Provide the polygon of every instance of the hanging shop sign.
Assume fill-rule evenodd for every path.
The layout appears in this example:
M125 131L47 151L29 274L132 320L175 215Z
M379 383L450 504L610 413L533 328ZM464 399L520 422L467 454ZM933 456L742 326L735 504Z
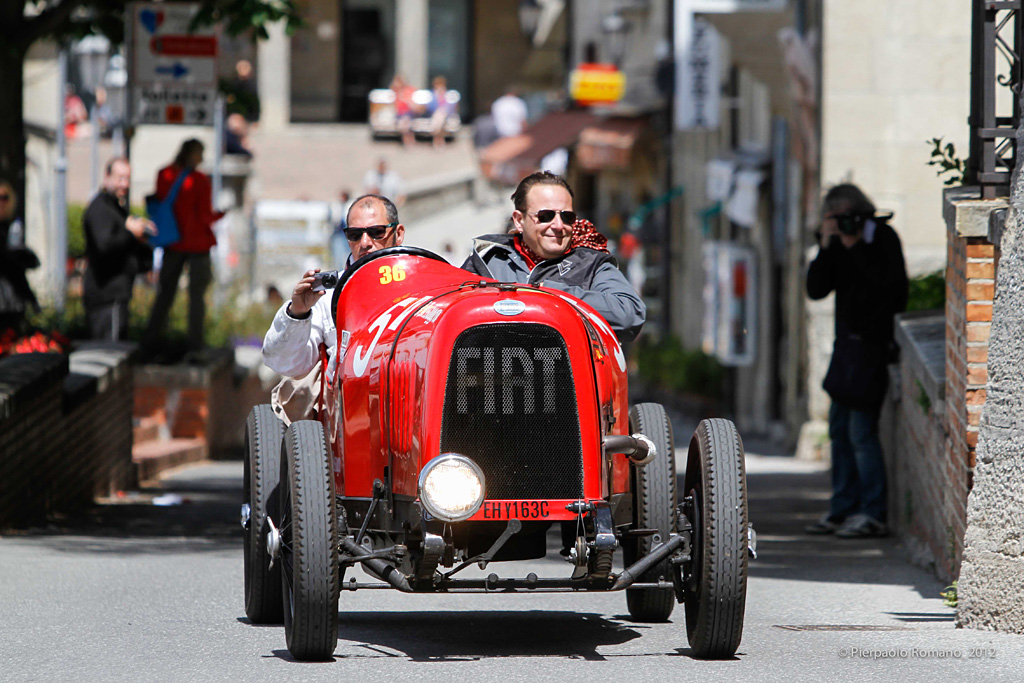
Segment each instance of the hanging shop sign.
M584 63L571 72L569 81L570 95L574 101L583 106L615 104L621 100L625 92L626 80L625 74L612 64Z

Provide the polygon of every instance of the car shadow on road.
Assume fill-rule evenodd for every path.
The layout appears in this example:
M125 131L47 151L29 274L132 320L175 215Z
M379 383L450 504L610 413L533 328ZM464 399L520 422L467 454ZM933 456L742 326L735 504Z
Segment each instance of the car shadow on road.
M690 648L674 648L668 651L601 654L598 648L619 646L638 638L652 626L628 622L627 617L575 612L533 610L529 611L428 611L391 613L373 612L341 612L339 619L339 643L334 656L335 660L374 658L402 658L417 662L476 661L495 658L551 658L605 661L610 658L660 656L689 656ZM294 661L288 650L275 650L272 656ZM680 615L680 622L667 627L680 629L680 638L686 642Z

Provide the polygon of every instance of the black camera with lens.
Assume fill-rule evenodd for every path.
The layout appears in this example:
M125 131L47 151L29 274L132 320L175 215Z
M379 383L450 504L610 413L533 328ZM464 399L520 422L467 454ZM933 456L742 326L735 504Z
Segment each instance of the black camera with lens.
M337 270L330 271L324 271L314 274L314 284L311 291L317 292L336 287L339 280L339 274Z
M852 236L859 234L864 228L865 224L872 215L863 213L846 213L833 216L837 226L838 231L843 235Z

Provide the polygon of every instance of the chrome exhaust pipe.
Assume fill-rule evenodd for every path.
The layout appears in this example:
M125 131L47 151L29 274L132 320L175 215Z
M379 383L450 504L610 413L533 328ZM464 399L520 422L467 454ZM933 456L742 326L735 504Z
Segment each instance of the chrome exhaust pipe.
M657 455L657 449L653 441L641 433L636 433L632 435L608 435L602 438L602 446L604 454L622 453L628 457L638 466L643 466L654 460Z

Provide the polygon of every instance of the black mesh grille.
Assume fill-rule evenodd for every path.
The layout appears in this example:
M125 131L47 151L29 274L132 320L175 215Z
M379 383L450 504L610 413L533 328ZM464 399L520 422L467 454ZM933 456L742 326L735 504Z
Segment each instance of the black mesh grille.
M486 477L487 497L491 499L523 499L580 498L583 493L581 441L578 412L572 370L564 340L554 328L538 324L495 324L475 327L460 334L453 348L446 384L441 439L441 452L457 452L468 456L480 465Z

